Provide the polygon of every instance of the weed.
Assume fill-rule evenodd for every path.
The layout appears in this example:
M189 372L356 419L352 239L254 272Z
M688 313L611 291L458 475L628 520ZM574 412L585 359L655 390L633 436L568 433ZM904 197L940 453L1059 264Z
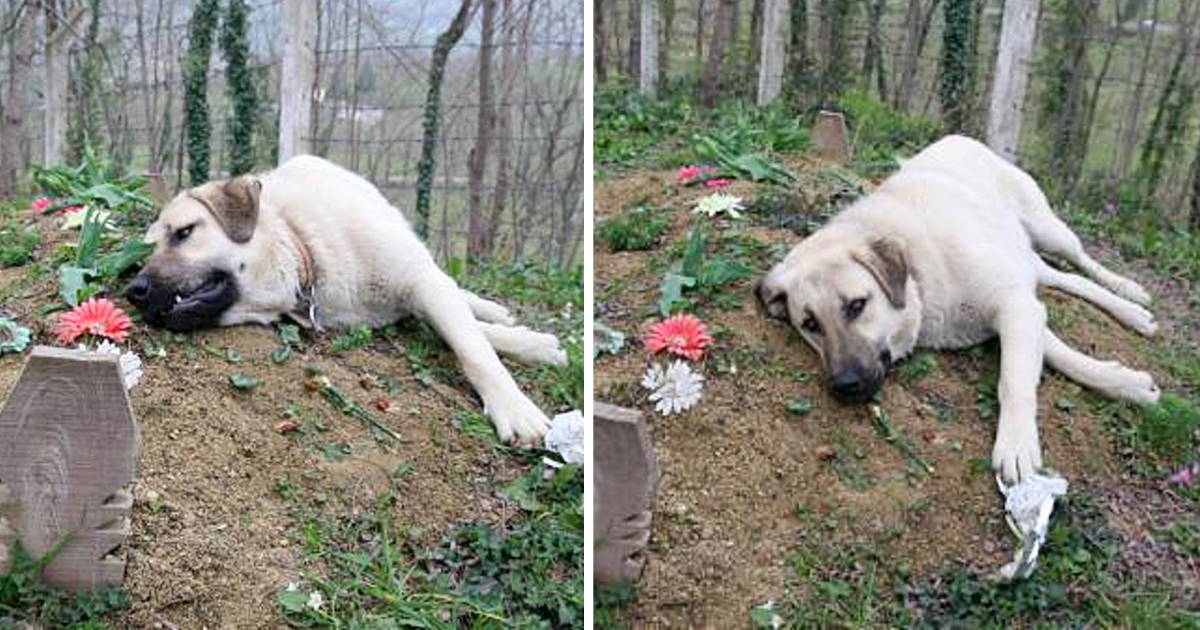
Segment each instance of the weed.
M898 167L897 157L916 153L941 135L941 127L937 122L930 119L900 113L887 106L866 90L855 90L845 94L839 101L839 106L845 113L855 149L854 163L857 170L868 176L877 176L888 173Z
M594 613L593 617L594 627L600 630L616 630L623 627L622 618L623 610L637 600L636 586L632 582L623 581L612 584L596 584L594 594Z
M102 620L106 615L128 608L129 597L122 589L114 587L103 588L80 594L70 594L51 587L42 582L40 576L43 569L54 557L54 552L38 560L31 558L18 541L11 548L9 554L10 562L6 574L0 576L0 628L23 627L28 623L34 627L102 630L110 627Z
M925 352L921 352L916 354L900 365L897 370L897 374L902 382L906 385L911 385L928 377L937 372L938 368L937 358L931 353Z
M0 226L0 268L23 266L33 260L33 252L41 243L40 233L33 227L19 227L14 225L6 227Z
M371 343L373 337L373 333L370 327L364 324L359 324L334 338L329 349L335 353L343 353L363 348Z
M229 376L229 382L232 387L239 391L248 392L257 388L261 383L258 378L248 375L240 373L236 373Z
M1200 409L1184 398L1169 394L1163 396L1157 405L1143 407L1139 410L1140 420L1136 427L1136 443L1138 450L1152 462L1159 465L1162 471L1187 462L1196 453L1196 439L1197 431L1200 427Z
M659 239L666 231L670 224L669 220L664 212L647 206L636 206L604 221L596 231L596 236L612 251L639 251L651 249L657 245Z

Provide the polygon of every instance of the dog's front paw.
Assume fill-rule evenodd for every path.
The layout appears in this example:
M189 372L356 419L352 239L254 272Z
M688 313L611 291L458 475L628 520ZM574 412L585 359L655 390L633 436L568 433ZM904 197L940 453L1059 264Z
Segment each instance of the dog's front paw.
M526 344L526 352L531 362L560 366L568 364L568 355L562 348L558 338L553 334L531 332Z
M1011 423L1000 422L992 456L993 469L998 472L1005 483L1010 484L1018 483L1032 476L1042 465L1042 456L1036 426L1012 428Z
M547 416L530 400L523 394L517 391L498 400L489 402L485 407L485 412L491 418L502 441L521 447L541 447L543 438L549 429L550 422Z
M1161 396L1161 391L1155 383L1153 377L1147 372L1128 369L1120 365L1121 375L1120 384L1117 389L1116 395L1132 402L1151 405L1157 403Z

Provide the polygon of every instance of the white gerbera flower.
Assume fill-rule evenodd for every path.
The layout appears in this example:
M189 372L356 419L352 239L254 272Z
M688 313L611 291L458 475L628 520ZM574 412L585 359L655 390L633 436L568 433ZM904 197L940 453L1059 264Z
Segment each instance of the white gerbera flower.
M286 587L286 591L290 592L294 592L299 590L299 586L300 586L298 582L289 582Z
M689 365L681 360L677 360L664 370L657 364L650 367L644 376L642 386L653 391L648 398L655 403L655 410L664 415L668 415L686 410L698 403L701 397L704 379L702 375L693 371Z
M124 387L128 391L136 386L143 374L143 364L141 359L135 352L129 351L123 352L120 347L105 339L92 351L102 354L118 355ZM81 350L92 350L83 344L77 346Z
M310 593L306 606L314 610L319 610L323 607L324 601L320 591L314 591Z
M742 216L739 211L744 209L741 198L736 196L719 193L715 193L708 196L701 198L693 210L693 214L704 214L711 218L722 213L727 213L733 218L739 218Z

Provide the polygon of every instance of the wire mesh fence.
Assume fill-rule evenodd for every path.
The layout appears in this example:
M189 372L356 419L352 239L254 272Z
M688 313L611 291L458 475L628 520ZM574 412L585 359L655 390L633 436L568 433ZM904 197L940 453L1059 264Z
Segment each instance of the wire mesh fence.
M497 13L490 46L491 100L481 103L479 83L483 34L478 8L464 36L451 52L441 99L443 116L432 195L429 246L442 261L466 255L470 186L469 158L479 141L480 107L494 122L488 159L476 184L494 232L494 258L571 265L581 260L583 193L583 6L569 0L489 0ZM413 208L431 58L437 37L459 8L459 2L356 0L319 0L313 119L302 139L317 153L369 178L406 215ZM148 174L161 197L188 185L184 130L184 67L193 1L189 0L110 0L99 4L101 135L92 141L127 169ZM254 144L257 170L269 169L277 160L284 0L249 0L250 71L257 89L259 106ZM224 59L215 43L207 81L211 123L211 177L228 175L230 150L227 129L234 110L226 88ZM24 165L44 162L44 56L33 56L21 142ZM86 56L86 18L73 28L69 67L74 82ZM90 3L83 0L61 0L52 6L61 18ZM38 19L35 48L44 49L47 20ZM67 107L74 117L77 104L72 90Z

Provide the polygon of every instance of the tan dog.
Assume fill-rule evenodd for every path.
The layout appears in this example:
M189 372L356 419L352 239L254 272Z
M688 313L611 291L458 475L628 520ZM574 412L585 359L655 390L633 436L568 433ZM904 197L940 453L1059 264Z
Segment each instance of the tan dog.
M892 362L908 355L916 346L943 349L968 347L998 335L1002 346L998 397L1001 406L992 464L1009 483L1025 478L1043 465L1037 426L1037 389L1044 361L1068 377L1109 396L1142 403L1156 402L1160 393L1150 375L1115 363L1098 361L1067 346L1046 327L1046 310L1036 295L1039 284L1056 288L1094 303L1122 323L1149 337L1156 329L1147 294L1137 283L1108 271L1084 252L1078 238L1053 212L1033 179L979 142L953 135L933 144L908 161L870 195L855 203L797 246L763 278L758 295L771 316L788 320L822 357L835 396L846 401L868 398L876 392ZM1037 252L1069 262L1096 281L1061 271L1044 262Z
M522 392L498 358L496 350L526 362L562 364L567 360L555 337L515 326L506 308L463 290L441 270L400 213L366 180L318 157L295 157L270 173L207 184L180 193L164 209L145 237L157 247L125 294L149 323L177 330L251 323L267 324L286 315L306 325L339 329L362 323L374 326L389 325L410 311L428 321L458 356L466 376L480 396L502 439L534 445L548 430L548 418Z

